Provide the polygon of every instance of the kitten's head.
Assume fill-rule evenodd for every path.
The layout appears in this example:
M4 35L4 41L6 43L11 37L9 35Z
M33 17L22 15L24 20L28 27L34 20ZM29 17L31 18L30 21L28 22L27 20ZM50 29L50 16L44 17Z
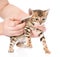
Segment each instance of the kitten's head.
M43 10L45 11L41 10L33 10L29 9L29 15L32 15L32 19L31 17L32 22L39 22L40 24L44 23L48 14L48 11L50 10Z

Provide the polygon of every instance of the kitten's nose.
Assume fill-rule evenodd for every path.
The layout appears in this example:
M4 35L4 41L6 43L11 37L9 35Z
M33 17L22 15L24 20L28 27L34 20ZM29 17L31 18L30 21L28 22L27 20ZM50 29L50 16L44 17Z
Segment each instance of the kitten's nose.
M42 22L43 21L40 21L40 26Z

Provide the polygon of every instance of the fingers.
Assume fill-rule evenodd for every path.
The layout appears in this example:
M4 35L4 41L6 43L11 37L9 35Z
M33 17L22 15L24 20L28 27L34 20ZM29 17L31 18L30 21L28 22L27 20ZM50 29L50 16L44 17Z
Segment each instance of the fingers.
M19 19L17 18L7 18L6 17L5 22L8 26L15 26L19 24L20 22L21 24L20 17Z
M14 36L18 36L23 34L23 32L21 32L18 34L11 35Z
M9 25L7 25L13 27L19 24L21 22L19 21L10 21Z
M25 25L25 22L23 23L22 24L20 20L16 20L12 18L13 19L6 19L4 23L4 35L11 36L18 36L22 34L23 34Z
M46 28L47 27L41 26L37 28L41 30L44 32L46 29Z
M44 25L40 25L38 26L38 25L33 27L37 28L38 28L38 29L43 31L43 33L46 29Z
M14 17L10 17L9 20L12 21L20 21L20 18Z
M22 23L15 26L11 27L9 27L10 30L15 31L22 29L25 27L25 23Z
M11 36L18 36L22 34L23 34L24 30L25 29L23 29L16 31L12 31L10 32Z

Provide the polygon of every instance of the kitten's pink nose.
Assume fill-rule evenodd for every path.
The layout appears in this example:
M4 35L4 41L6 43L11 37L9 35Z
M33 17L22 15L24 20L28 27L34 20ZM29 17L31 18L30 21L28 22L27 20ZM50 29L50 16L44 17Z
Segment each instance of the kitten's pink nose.
M40 25L42 22L41 18L39 21Z
M40 26L42 23L42 21L40 21Z

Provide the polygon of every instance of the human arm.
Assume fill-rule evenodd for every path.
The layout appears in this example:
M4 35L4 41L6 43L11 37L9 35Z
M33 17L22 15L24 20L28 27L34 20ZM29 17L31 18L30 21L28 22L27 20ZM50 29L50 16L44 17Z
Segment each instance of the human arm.
M6 6L9 4L8 0L0 0L0 11Z
M7 36L17 36L23 33L23 31L20 30L24 29L25 23L23 23L21 25L20 20L21 18L27 17L29 15L25 13L24 11L21 10L22 10L15 6L10 4L7 4L8 2L7 0L3 0L4 1L6 2L7 5L5 6L4 2L3 2L3 6L1 2L2 0L0 0L0 2L1 3L0 6L2 5L3 7L0 7L0 16L5 20L2 23L0 23L0 35L7 35ZM14 24L15 26L9 26L11 25ZM12 19L11 21L10 19ZM19 19L19 21L17 19ZM12 17L10 18L10 17ZM14 21L14 20L16 20ZM13 23L11 24L11 23ZM16 21L16 22L15 22ZM9 23L10 23L10 24ZM16 23L17 23L17 24ZM12 30L13 29L13 30Z
M1 22L0 25L0 35L4 34L3 33L2 30L3 32L3 22Z

